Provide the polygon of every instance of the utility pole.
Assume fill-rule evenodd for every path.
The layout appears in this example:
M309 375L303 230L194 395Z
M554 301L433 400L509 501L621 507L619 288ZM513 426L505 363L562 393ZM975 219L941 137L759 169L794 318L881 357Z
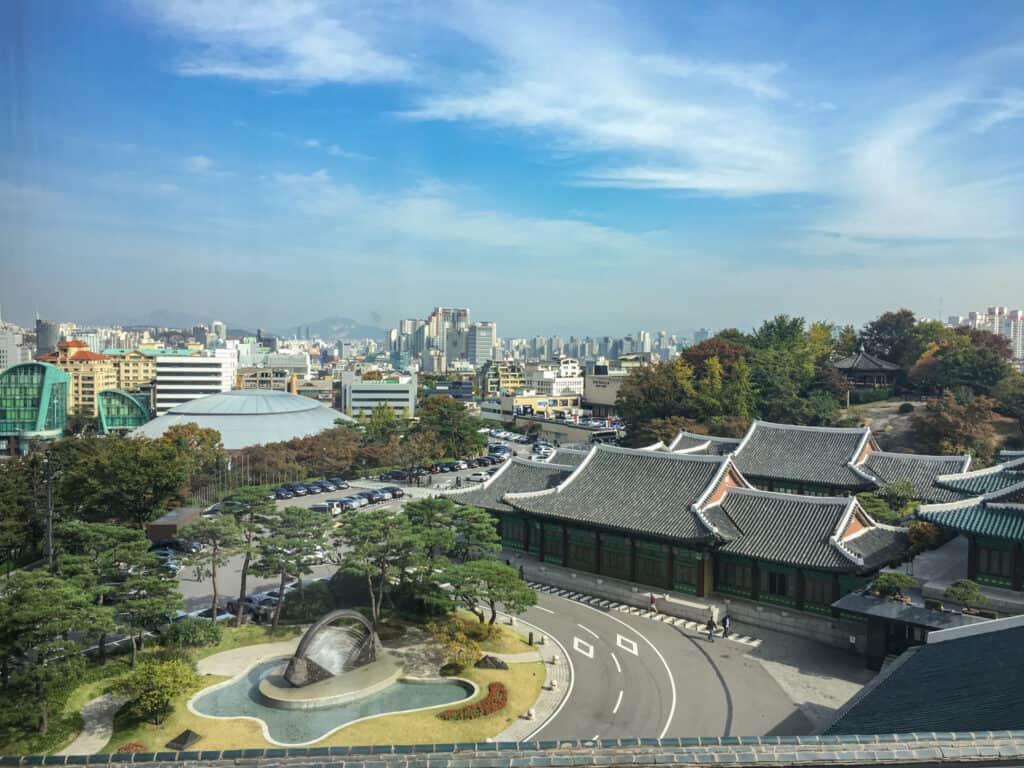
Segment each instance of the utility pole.
M53 537L53 527L54 509L52 485L53 474L51 457L51 453L48 449L45 454L47 497L47 552L48 568L52 573L54 564Z

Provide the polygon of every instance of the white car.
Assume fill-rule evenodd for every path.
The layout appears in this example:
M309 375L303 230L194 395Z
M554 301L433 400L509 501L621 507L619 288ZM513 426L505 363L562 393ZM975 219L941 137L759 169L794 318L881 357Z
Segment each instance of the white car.
M486 482L489 478L489 474L484 471L478 471L471 474L468 478L469 481L476 482Z

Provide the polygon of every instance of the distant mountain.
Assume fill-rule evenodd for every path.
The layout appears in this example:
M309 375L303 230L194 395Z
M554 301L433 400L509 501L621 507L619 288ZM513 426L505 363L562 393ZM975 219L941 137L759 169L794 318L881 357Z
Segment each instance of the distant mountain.
M378 340L383 338L385 334L385 329L375 326L362 324L349 318L337 317L330 317L318 321L306 323L286 329L277 331L276 335L285 338L292 338L301 327L301 336L305 336L307 325L312 336L321 338L326 341L370 338Z

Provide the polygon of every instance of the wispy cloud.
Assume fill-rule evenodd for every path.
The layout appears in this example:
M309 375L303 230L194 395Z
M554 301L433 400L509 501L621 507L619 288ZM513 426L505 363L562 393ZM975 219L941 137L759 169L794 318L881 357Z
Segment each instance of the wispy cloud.
M584 176L584 183L624 187L685 189L734 195L806 190L816 185L807 154L809 143L799 126L785 118L796 107L788 105L782 63L707 60L657 52L621 39L626 20L603 10L586 19L524 6L484 7L469 3L453 16L452 25L487 54L480 70L422 97L418 107L404 113L408 119L469 122L517 129L547 138L550 143L580 153L616 153L627 162L609 163Z
M268 2L252 2L248 0L139 0L142 9L169 29L195 42L197 50L185 57L178 66L179 73L192 76L209 76L307 86L330 82L359 82L401 80L410 76L410 66L399 57L379 49L354 23L370 15L352 6L339 15L317 0L272 0Z

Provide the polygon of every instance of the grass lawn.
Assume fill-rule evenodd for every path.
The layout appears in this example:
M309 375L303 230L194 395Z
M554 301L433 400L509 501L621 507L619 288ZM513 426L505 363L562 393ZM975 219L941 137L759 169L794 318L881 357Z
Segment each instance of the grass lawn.
M466 670L461 676L474 681L481 688L476 697L462 704L483 698L490 681L502 681L509 690L509 704L504 710L474 721L444 721L436 716L449 705L418 712L377 717L342 729L320 741L315 746L482 741L499 733L520 717L537 700L545 677L543 662L511 664L509 670ZM127 742L139 742L154 751L162 750L167 742L186 729L192 729L204 737L195 748L216 750L269 747L274 746L264 739L260 725L253 721L239 719L217 720L196 715L187 709L186 702L196 691L175 698L173 713L159 726L135 721L124 713L115 720L115 730L108 747L109 752ZM206 675L202 687L213 685L227 678Z
M263 643L278 642L300 635L302 630L298 627L290 626L280 626L274 631L268 626L256 624L243 624L240 628L225 627L221 641L217 645L198 649L192 657L197 661L217 653L241 647Z

